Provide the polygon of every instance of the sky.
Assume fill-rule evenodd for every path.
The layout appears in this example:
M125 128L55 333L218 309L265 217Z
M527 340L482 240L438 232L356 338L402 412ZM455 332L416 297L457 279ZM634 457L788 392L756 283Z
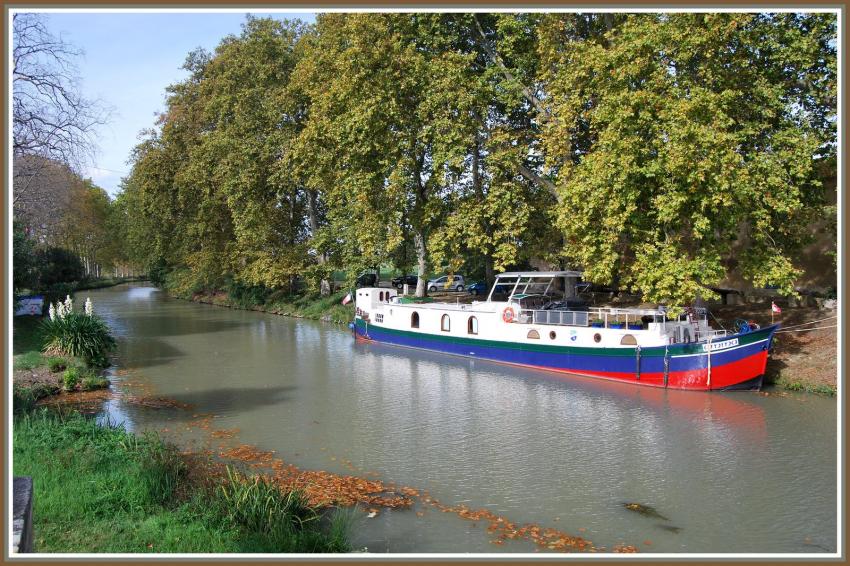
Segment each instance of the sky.
M140 131L154 126L156 114L164 110L165 88L189 75L181 67L188 53L199 46L211 52L226 35L240 33L247 11L223 13L52 13L46 14L48 27L54 35L61 35L65 41L84 51L84 56L77 62L80 79L79 88L86 98L101 100L113 109L112 120L99 131L99 152L94 163L84 173L113 196L117 192L121 178L129 173L130 166L127 162L133 147L138 143ZM279 19L298 19L310 23L315 22L315 14L307 12L256 12L255 16L267 16Z

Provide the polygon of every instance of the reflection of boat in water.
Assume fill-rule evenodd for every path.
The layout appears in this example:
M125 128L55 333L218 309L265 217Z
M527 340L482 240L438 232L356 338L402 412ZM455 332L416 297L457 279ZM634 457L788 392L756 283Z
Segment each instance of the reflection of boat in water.
M358 338L470 357L591 377L663 388L701 390L757 389L761 387L768 353L777 325L755 330L744 324L735 335L709 327L706 309L690 309L680 316L670 317L664 309L577 308L571 301L580 273L574 271L505 273L499 276L487 300L470 304L429 303L399 296L395 289L363 288L356 291L354 331ZM501 297L494 295L498 289L510 290Z
M742 437L760 444L766 439L767 421L760 396L744 396L720 392L713 395L697 395L691 392L653 387L636 387L627 383L609 380L589 379L575 379L565 373L556 373L536 368L520 368L515 372L505 372L502 364L484 360L464 359L460 357L442 357L436 352L399 349L382 343L359 340L355 347L359 355L380 357L386 364L380 373L392 376L409 375L421 380L423 375L433 375L440 379L448 377L470 383L485 383L491 395L523 396L529 382L551 384L555 391L562 391L572 401L570 413L582 405L589 411L609 414L607 406L619 415L638 407L643 413L647 411L665 420L669 417L678 422L689 422L696 426L686 427L692 430L730 431L733 437ZM519 388L505 385L505 378L517 384L526 384Z

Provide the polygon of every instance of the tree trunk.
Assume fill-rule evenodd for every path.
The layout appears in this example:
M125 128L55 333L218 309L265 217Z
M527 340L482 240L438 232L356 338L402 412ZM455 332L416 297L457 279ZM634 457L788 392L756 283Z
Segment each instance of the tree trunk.
M418 269L417 272L418 277L415 297L425 297L427 289L426 288L426 269L427 265L426 258L426 246L425 237L421 230L414 232L414 245L416 253Z
M485 271L485 278L486 284L488 288L494 283L495 279L494 266L494 262L492 257L490 254L486 254L484 263Z
M318 205L318 197L315 191L307 190L308 200L308 217L311 233L314 237L319 230ZM322 275L320 282L320 295L325 296L332 294L332 287L331 282L324 270L323 267L327 261L327 257L323 252L317 255L317 262L321 269Z

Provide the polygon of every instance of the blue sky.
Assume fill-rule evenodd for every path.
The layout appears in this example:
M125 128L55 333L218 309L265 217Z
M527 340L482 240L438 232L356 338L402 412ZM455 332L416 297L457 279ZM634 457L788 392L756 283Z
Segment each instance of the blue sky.
M87 98L100 98L115 110L111 122L100 130L100 152L94 165L87 172L94 182L114 195L122 176L126 175L130 167L127 163L132 147L137 144L139 131L154 126L155 114L164 109L165 86L185 78L186 72L180 68L189 52L199 46L211 51L227 34L239 34L246 13L47 13L48 25L51 31L86 53L78 63L81 90ZM306 22L315 22L315 15L311 13L257 13L256 16L268 16L280 19L300 19Z

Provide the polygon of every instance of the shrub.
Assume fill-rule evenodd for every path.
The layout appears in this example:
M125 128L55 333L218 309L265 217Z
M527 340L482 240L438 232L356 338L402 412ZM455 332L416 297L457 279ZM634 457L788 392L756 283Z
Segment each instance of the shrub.
M47 359L47 364L51 372L56 372L64 370L68 367L68 362L65 358L59 357L51 357Z
M50 304L55 302L64 300L66 296L68 296L74 293L77 287L77 282L70 282L68 283L56 283L43 289L43 292L45 304Z
M38 383L30 387L26 387L15 384L13 387L13 410L16 412L27 412L34 408L36 401L47 396L57 394L61 389L56 385L42 383Z
M59 283L66 283L78 281L85 277L85 269L78 256L71 251L55 247L47 247L36 251L36 260L40 269L39 278L41 287L46 288Z
M220 492L231 520L249 530L267 535L272 539L285 540L294 532L302 530L306 523L320 518L316 510L309 506L303 493L299 491L284 492L264 476L245 477L228 467L226 479L220 487Z
M64 372L62 380L63 384L63 388L67 391L74 391L80 380L80 371L76 368L69 368Z
M71 312L61 317L57 316L51 319L45 319L42 324L42 330L44 337L44 351L49 354L79 357L83 359L87 364L102 367L108 365L107 355L115 346L115 340L110 334L107 326L98 316Z
M234 304L241 308L248 308L259 305L263 305L266 301L271 293L269 289L262 285L252 286L237 282L232 282L228 288L228 293L229 297Z
M81 385L82 390L89 391L107 388L109 385L109 380L101 376L91 373L89 373L82 378Z

